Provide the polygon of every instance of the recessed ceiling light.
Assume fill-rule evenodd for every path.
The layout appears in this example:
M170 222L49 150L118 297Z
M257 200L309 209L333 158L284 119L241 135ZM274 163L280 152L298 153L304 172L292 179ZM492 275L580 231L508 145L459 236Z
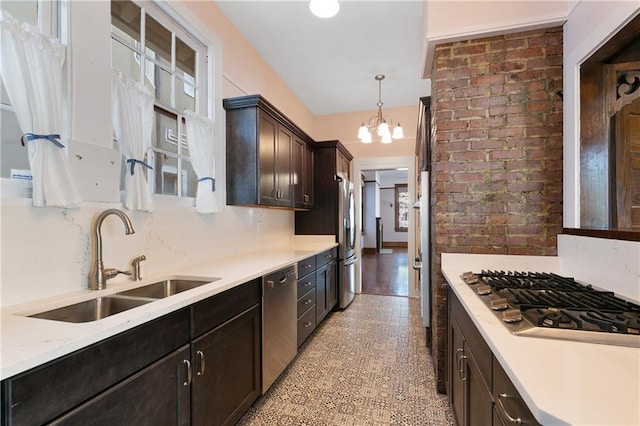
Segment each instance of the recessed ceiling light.
M314 15L321 18L330 18L334 16L339 12L340 6L337 0L311 0L309 4L309 8Z

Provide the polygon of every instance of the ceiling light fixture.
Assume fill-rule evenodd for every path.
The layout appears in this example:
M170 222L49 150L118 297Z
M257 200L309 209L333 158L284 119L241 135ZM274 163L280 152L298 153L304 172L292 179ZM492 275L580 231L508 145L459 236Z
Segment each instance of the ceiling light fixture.
M309 7L312 13L316 16L322 18L330 18L334 16L339 12L340 6L337 0L310 0Z
M386 76L382 74L379 74L374 77L379 83L379 99L377 103L378 109L377 115L370 117L367 123L363 122L358 131L358 138L363 143L372 143L372 131L375 130L377 135L381 137L381 142L387 144L392 142L392 139L402 139L404 136L403 130L399 122L394 126L392 134L390 130L390 125L394 125L391 119L388 120L383 116L382 111L383 102L381 100L381 82Z

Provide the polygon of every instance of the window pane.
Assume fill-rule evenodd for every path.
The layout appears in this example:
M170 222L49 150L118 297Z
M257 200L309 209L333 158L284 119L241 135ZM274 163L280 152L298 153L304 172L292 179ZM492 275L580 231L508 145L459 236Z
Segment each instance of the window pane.
M193 111L195 111L195 98L196 88L192 85L180 79L176 78L176 103L175 107L177 111L183 111L186 109Z
M169 195L178 195L178 164L177 157L170 156L156 151L154 168L155 174L155 193Z
M192 82L195 78L195 74L196 52L181 40L176 37L176 70L180 75L184 74L190 77Z
M22 146L20 142L22 134L15 113L4 108L1 110L0 121L2 124L0 137L2 141L0 155L2 173L0 177L7 178L11 177L11 169L29 170L30 166L28 160L28 153L27 148Z
M147 87L154 93L156 100L168 106L172 106L171 99L171 74L166 70L157 65L148 62L145 82ZM150 73L149 63L154 72ZM150 74L153 74L153 80L150 80Z
M140 33L141 23L141 9L131 1L113 0L111 2L112 32L122 38L128 46L132 47L136 45L136 41L140 45L141 37Z
M38 4L37 0L2 0L0 3L0 9L7 12L15 17L22 22L27 22L35 26L38 24Z
M149 15L146 15L146 45L147 53L154 52L152 56L156 61L170 69L171 67L171 48L172 44L171 39L171 32L165 28Z
M184 177L182 184L182 196L191 197L195 197L196 195L198 181L197 180L197 176L194 171L191 162L187 160L182 160L183 173L182 174Z
M112 67L117 69L123 72L135 80L139 82L140 74L140 55L122 44L118 41L112 38L111 42L112 46L111 53L111 57Z
M154 132L152 135L153 146L156 148L167 151L171 153L178 153L178 139L177 134L178 134L176 117L172 114L161 110L160 108L156 108L156 122L154 128Z

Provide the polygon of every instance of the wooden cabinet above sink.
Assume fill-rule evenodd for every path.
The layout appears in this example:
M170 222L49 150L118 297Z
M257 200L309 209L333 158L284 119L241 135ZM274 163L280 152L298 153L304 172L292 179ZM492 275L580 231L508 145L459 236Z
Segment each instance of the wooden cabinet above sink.
M291 209L309 209L313 207L313 140L270 103L260 95L253 95L223 100L223 105L226 111L226 156L227 204L232 205L273 207Z

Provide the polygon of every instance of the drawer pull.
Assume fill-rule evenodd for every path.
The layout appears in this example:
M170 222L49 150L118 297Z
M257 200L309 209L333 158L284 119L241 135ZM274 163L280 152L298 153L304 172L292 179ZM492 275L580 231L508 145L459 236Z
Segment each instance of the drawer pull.
M325 254L325 258L330 259L332 258L332 255L331 254L327 254L326 256Z
M183 359L183 364L185 364L187 369L187 379L184 383L183 381L183 386L185 386L186 387L190 385L192 380L192 370L190 361L185 359L184 361Z
M303 268L306 269L312 268L312 265L310 264L305 264L304 263Z
M313 322L309 321L305 323L304 324L304 328L307 328L311 326L313 324L311 323Z
M303 285L303 287L308 287L312 286L312 284L309 280L307 283L306 281Z
M203 352L199 350L196 353L199 359L199 366L200 364L199 370L196 374L197 376L201 376L204 375L205 369L205 357Z
M506 399L510 397L505 393L499 393L498 396L497 400L498 406L500 410L504 415L510 423L517 424L522 424L522 420L520 417L516 418L513 417L507 412L503 402L502 399Z
M303 303L304 305L308 305L312 303L312 299L306 299Z
M287 276L283 276L285 277L280 278L279 283L282 284L286 282L287 280Z

